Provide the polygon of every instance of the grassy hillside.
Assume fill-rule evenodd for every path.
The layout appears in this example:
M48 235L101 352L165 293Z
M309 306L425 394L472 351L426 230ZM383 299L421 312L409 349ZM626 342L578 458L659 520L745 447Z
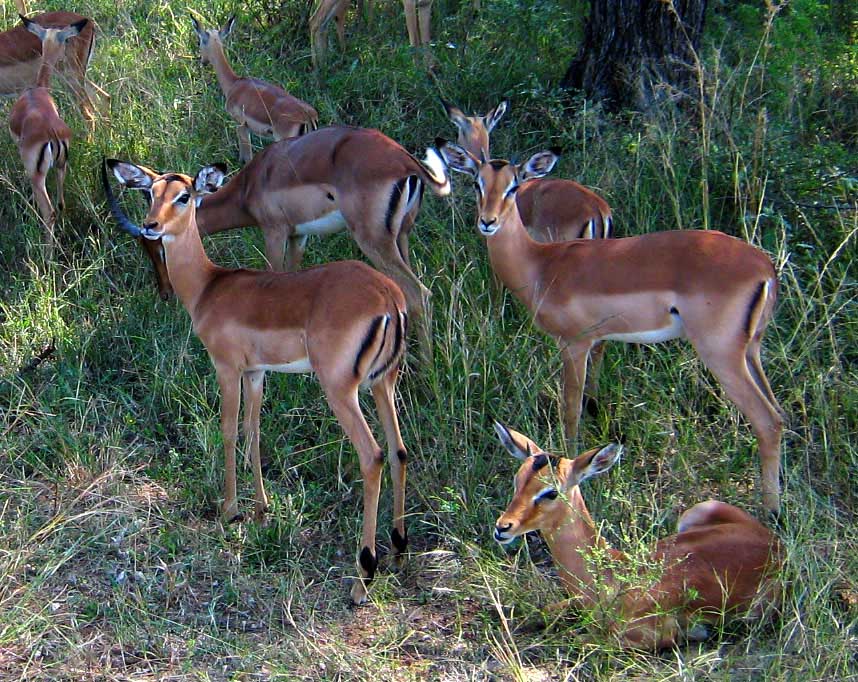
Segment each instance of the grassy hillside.
M663 100L649 113L609 116L598 106L551 90L575 52L587 10L586 2L487 0L474 20L470 2L435 1L435 80L408 49L400 2L379 3L372 24L350 17L346 52L332 48L329 66L316 78L310 69L306 1L54 0L31 3L31 10L66 7L95 18L101 30L90 76L112 96L91 135L64 91L56 99L76 134L57 262L45 263L38 246L42 234L12 139L0 134L0 625L0 678L36 680L472 679L561 680L840 680L858 676L858 290L854 264L858 226L858 17L848 3L799 0L774 17L752 3L711 3L702 71L704 102ZM412 236L412 260L433 297L435 356L431 366L409 359L400 385L400 416L410 458L407 506L412 555L402 575L386 570L386 532L380 533L382 566L366 608L349 608L347 585L360 532L361 488L356 458L312 377L273 375L268 382L261 424L272 510L269 525L218 523L222 452L215 375L180 303L158 301L150 268L139 247L108 219L95 176L102 155L192 174L204 163L224 160L237 168L237 142L212 70L199 64L189 10L214 23L239 14L227 52L237 71L277 81L318 108L321 120L376 127L418 154L438 135L454 137L437 97L480 112L509 96L513 107L494 135L494 153L511 157L558 144L566 151L557 174L594 186L613 206L618 234L712 227L750 240L770 253L780 275L780 302L764 343L764 366L789 419L783 444L786 597L773 624L732 624L712 641L657 656L616 650L610 643L583 643L576 615L544 631L524 627L542 605L563 597L541 541L535 538L506 553L491 540L491 527L509 499L515 463L497 444L490 425L496 417L558 452L562 446L559 353L533 326L518 302L494 289L468 182L459 181L450 201L427 197ZM601 413L581 422L584 446L623 438L629 455L610 475L586 485L585 496L606 537L635 556L672 529L683 508L714 496L759 513L759 461L749 428L686 343L657 347L609 346L600 383ZM226 266L262 266L262 235L246 229L205 239L211 259ZM310 242L305 264L362 256L347 234ZM390 487L384 486L378 527L390 527ZM251 508L251 474L241 471L241 503ZM122 202L142 218L142 200L126 194ZM0 7L2 26L13 24L11 1Z

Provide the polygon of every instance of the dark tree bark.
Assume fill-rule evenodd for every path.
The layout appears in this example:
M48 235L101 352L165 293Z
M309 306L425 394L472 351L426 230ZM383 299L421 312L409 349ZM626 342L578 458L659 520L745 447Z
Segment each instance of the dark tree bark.
M654 100L659 85L665 83L684 92L694 80L695 56L703 30L707 0L592 0L583 43L561 82L561 86L582 91L590 99L601 100L612 110L626 107L645 108Z

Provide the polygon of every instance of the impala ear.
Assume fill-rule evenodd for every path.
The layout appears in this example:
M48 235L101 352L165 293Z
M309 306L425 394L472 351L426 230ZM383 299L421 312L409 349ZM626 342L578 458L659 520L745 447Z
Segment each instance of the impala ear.
M558 160L559 156L552 151L543 151L535 154L523 164L518 166L518 173L521 181L545 176L551 171Z
M208 35L199 22L194 16L191 16L192 25L195 33L202 44L205 44L208 38Z
M57 35L57 41L59 44L63 44L68 40L78 35L85 28L89 21L89 20L85 18L61 30Z
M39 24L19 14L19 16L23 24L28 31L38 37L40 41L44 40L47 30Z
M438 138L437 137L435 142L438 149L445 162L452 170L476 177L479 169L479 164L476 158L469 152L457 144Z
M486 130L490 133L507 111L509 104L508 100L504 99L492 110L489 111L485 116L485 122Z
M501 444L513 457L522 461L534 454L542 452L541 448L529 438L518 432L507 427L499 422L495 421L494 428Z
M610 444L600 449L596 448L577 457L573 463L572 472L567 481L567 488L580 483L591 477L602 474L609 470L622 456L624 449L621 444Z
M119 161L115 159L108 159L104 162L120 183L124 186L130 189L143 190L150 190L152 186L153 180L158 174L148 168L125 162Z
M194 179L194 190L199 198L207 194L211 194L221 187L225 179L227 169L225 164L218 163L205 166L200 169Z
M221 38L225 40L229 36L233 29L235 24L236 19L236 15L233 14L228 20L220 32Z
M461 129L467 129L470 125L468 118L461 109L447 102L443 99L440 99L441 103L444 108L449 120Z

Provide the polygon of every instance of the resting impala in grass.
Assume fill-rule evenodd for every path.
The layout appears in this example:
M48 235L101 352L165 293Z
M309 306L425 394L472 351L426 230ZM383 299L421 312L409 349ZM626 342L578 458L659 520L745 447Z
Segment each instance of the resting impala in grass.
M239 155L242 163L247 163L253 157L250 132L265 137L273 137L275 141L297 136L318 128L318 114L314 108L302 100L293 96L280 87L259 79L237 76L225 56L223 44L234 28L236 16L232 16L221 30L204 29L196 19L192 18L193 28L199 40L202 64L212 64L226 100L226 110L238 124Z
M207 258L195 222L196 204L202 196L216 190L223 181L223 167L206 166L193 178L175 173L159 174L142 166L111 160L104 162L123 185L146 192L151 204L142 228L126 219L111 191L105 167L101 176L112 212L121 227L134 236L161 242L169 277L215 367L222 398L221 421L225 454L225 485L222 515L227 522L239 516L236 494L235 453L240 392L244 392L244 436L249 445L255 484L255 517L262 520L268 507L262 476L259 449L259 419L265 372L315 373L334 415L358 452L364 484L364 511L362 545L358 558L360 577L353 585L352 598L356 604L364 602L377 565L375 539L379 491L384 455L365 421L358 400L358 387L370 386L386 438L394 490L392 543L398 561L407 546L404 512L406 452L399 430L394 393L405 344L407 317L404 296L394 282L361 262L349 261L336 262L297 273L278 273L220 268Z
M60 29L83 22L83 27L78 35L69 39L64 55L60 55L57 67L62 81L67 81L79 103L82 114L87 121L93 121L94 111L88 90L93 86L86 78L86 71L94 51L95 39L93 23L81 15L69 12L46 12L29 19L45 29ZM0 33L0 95L17 95L25 89L35 85L41 66L42 42L22 24ZM18 9L21 16L26 14L26 4L18 2Z
M201 234L206 235L233 228L257 225L262 229L265 240L265 254L271 269L282 270L286 245L286 270L293 271L299 267L307 239L311 235L325 235L348 229L362 251L374 265L394 279L404 292L412 318L423 323L417 325L425 351L431 344L424 312L430 293L411 270L408 237L421 203L424 186L440 196L448 194L450 187L444 164L435 149L427 150L426 160L421 162L392 140L376 130L333 125L297 138L275 143L262 150L218 192L204 198L197 212L197 224ZM162 298L169 297L170 287L160 243L146 241L147 249L155 269Z
M10 133L18 148L21 159L31 183L35 200L46 232L46 255L50 261L54 251L56 214L46 188L47 172L55 167L58 209L64 209L64 183L67 167L71 130L60 116L50 92L50 82L53 68L62 57L67 41L80 34L88 24L88 19L82 19L73 25L60 28L46 28L21 16L22 21L27 30L38 38L42 44L41 63L34 87L27 88L20 96L10 111L9 125Z
M580 238L598 239L612 237L612 212L607 202L594 192L572 180L552 178L533 178L522 183L517 192L515 199L523 224L532 238L540 242L557 242ZM478 159L490 159L490 134L508 109L509 102L505 99L483 116L476 115L468 116L461 109L441 99L442 103L449 119L458 129L457 143ZM585 386L585 394L594 401L598 390L598 380L604 353L604 343L598 342L592 346L589 356L590 369ZM590 402L591 407L595 407L595 402Z
M621 457L622 445L593 449L573 459L553 457L523 435L495 422L495 429L503 446L522 463L515 477L515 490L506 511L497 519L493 537L502 545L527 532L539 530L546 541L572 602L596 612L596 621L625 647L659 649L674 646L681 640L707 639L709 624L718 624L727 616L763 616L779 598L780 589L777 577L782 561L778 539L756 519L735 506L713 500L697 504L680 515L677 534L660 540L639 567L622 553L609 547L594 525L578 486L588 478L605 472Z
M576 439L589 352L595 342L610 340L638 343L655 343L686 337L729 397L749 421L760 448L763 505L773 513L780 507L780 446L783 417L760 362L760 343L776 302L777 280L772 262L760 249L719 232L690 230L659 232L621 239L599 240L581 239L558 243L534 242L525 229L514 198L521 182L548 174L558 158L553 152L539 152L519 166L503 160L483 162L458 145L439 140L440 150L451 169L473 177L478 201L478 229L486 239L492 269L510 291L529 309L539 327L558 341L564 364L565 421L568 439Z

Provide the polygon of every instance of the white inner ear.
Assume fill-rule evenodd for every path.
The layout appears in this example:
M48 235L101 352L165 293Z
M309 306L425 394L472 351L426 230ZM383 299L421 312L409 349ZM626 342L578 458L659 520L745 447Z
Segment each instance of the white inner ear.
M195 207L199 207L202 201L203 197L203 195L197 195L194 197L194 201Z

